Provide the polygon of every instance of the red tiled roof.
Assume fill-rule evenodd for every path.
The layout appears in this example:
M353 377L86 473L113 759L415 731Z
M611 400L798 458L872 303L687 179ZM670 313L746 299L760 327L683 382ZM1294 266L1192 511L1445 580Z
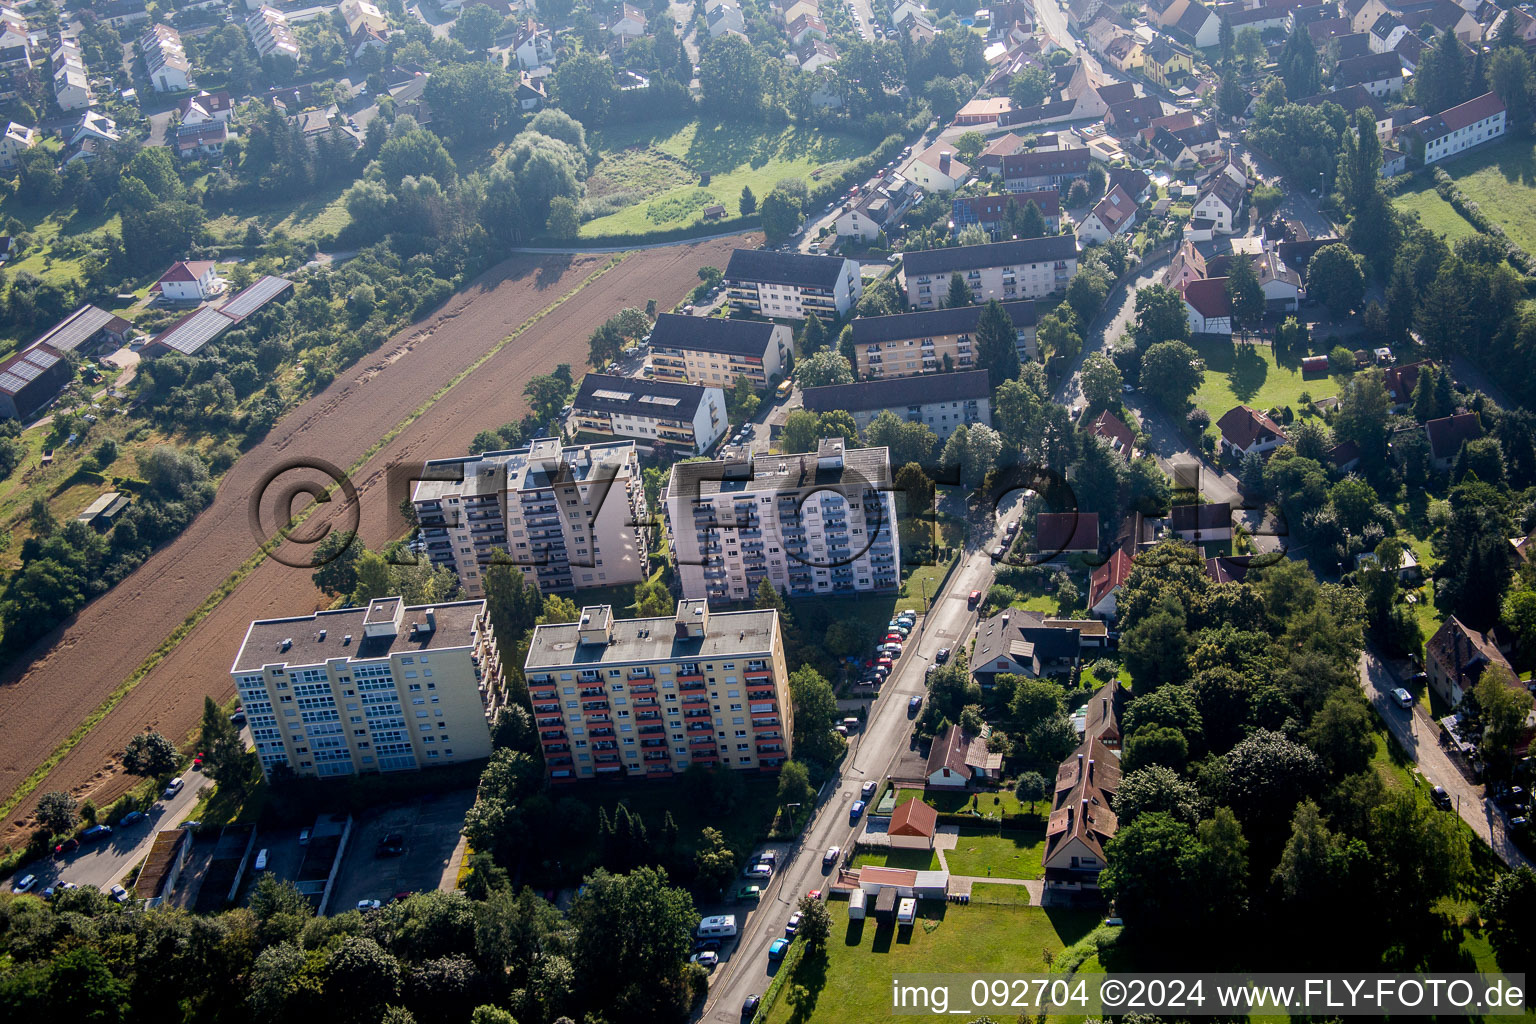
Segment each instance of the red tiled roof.
M1437 460L1450 458L1456 455L1463 443L1481 438L1484 432L1476 413L1467 412L1428 421L1425 425L1432 458Z
M1110 411L1104 409L1086 430L1088 434L1105 439L1128 460L1130 459L1134 436L1130 428Z
M1098 513L1084 512L1066 512L1062 513L1039 513L1036 523L1036 536L1038 551L1053 554L1058 552L1096 550L1098 546Z
M1420 369L1426 367L1434 368L1436 364L1428 359L1386 368L1383 383L1389 395L1399 404L1411 403L1417 385Z
M185 282L196 281L216 265L211 261L177 261L156 283L173 282Z
M1230 410L1219 419L1217 425L1223 437L1228 443L1245 450L1265 434L1271 434L1282 439L1286 436L1281 426L1266 414L1245 406L1240 405Z
M1231 315L1230 297L1226 289L1227 277L1212 277L1188 282L1184 287L1183 296L1186 302L1206 319Z
M891 816L888 831L889 835L931 837L935 834L937 822L937 810L920 799L914 798L899 806Z
M1089 610L1093 609L1103 598L1122 584L1128 576L1132 568L1132 558L1122 549L1117 549L1106 562L1094 569L1090 579Z
M1426 142L1438 139L1505 110L1505 105L1494 92L1489 92L1414 123L1412 127Z

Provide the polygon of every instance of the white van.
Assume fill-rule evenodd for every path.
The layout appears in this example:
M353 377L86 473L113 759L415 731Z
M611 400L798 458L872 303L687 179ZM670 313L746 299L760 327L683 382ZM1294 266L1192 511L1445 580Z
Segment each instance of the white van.
M263 871L267 869L269 851L265 847L258 852L253 868L257 871Z
M734 937L737 933L736 919L734 915L722 915L703 918L700 922L696 931L697 938L705 938Z

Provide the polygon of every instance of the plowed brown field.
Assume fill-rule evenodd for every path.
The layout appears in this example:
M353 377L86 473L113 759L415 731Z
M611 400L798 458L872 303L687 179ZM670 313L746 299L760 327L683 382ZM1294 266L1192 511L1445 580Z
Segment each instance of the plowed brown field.
M430 319L409 328L280 421L261 444L244 455L222 480L215 501L175 541L37 646L0 683L0 796L11 793L173 633L259 547L250 523L250 496L268 473L297 458L320 458L345 470L408 416L499 342L582 283L611 259L607 255L529 256L514 258L484 275ZM496 353L378 451L352 478L360 493L360 535L370 547L387 541L386 466L464 454L475 433L524 415L523 383L565 361L579 370L586 362L588 336L607 316L653 298L665 309L698 283L695 271L703 265L724 266L733 247L757 243L751 235L631 253ZM20 844L38 795L61 788L103 806L129 788L133 780L120 771L119 755L132 735L150 727L178 740L195 728L206 694L222 701L234 693L228 671L250 619L308 613L326 603L307 572L267 559L253 571L164 657L0 824L0 843Z

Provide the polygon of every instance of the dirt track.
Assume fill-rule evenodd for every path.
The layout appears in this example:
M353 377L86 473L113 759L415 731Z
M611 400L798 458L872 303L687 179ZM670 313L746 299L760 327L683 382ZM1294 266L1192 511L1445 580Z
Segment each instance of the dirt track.
M0 679L0 796L9 794L258 547L250 523L249 498L267 473L295 458L317 457L345 469L466 367L609 261L608 256L524 256L501 264L451 300L441 313L403 332L277 424L264 442L243 456L223 479L214 503L174 542L36 647L31 664ZM372 547L388 539L384 475L389 464L463 454L476 432L518 418L527 410L521 394L524 381L565 361L581 372L591 331L615 311L654 299L665 309L697 284L696 270L705 264L723 267L737 238L633 253L494 355L373 456L353 478L360 494L362 539ZM4 822L0 842L20 844L36 799L43 792L63 788L103 806L128 788L132 780L120 773L117 759L131 735L150 727L178 740L196 727L205 694L223 700L234 693L227 671L250 619L308 613L325 603L306 572L269 560L259 566L123 699Z

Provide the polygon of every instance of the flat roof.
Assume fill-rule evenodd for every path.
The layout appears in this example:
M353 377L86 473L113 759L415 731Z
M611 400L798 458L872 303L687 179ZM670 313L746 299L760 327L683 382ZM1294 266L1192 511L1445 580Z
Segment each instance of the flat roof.
M821 469L817 453L755 456L750 463L735 463L719 460L675 463L673 468L671 494L702 497L726 493L786 492L790 494L821 487L832 488L844 482L858 482L886 490L891 478L888 448L846 449L843 453L843 467L839 469Z
M676 636L676 616L635 619L616 619L611 622L611 641L606 644L579 644L579 622L535 626L524 668L528 670L669 661L681 659L706 659L771 653L778 626L778 613L775 609L709 613L705 636L681 638Z
M396 654L466 648L475 641L476 622L487 606L483 600L405 607L398 634L373 637L364 636L364 624L392 619L392 608L380 614L374 611L401 599L396 597L376 600L367 606L317 612L313 615L252 621L230 671L234 672L255 672L268 665L296 666L317 665L333 660L364 661L384 659ZM428 610L433 612L437 627L430 632L412 630L414 623L425 623ZM284 642L292 641L285 651Z

